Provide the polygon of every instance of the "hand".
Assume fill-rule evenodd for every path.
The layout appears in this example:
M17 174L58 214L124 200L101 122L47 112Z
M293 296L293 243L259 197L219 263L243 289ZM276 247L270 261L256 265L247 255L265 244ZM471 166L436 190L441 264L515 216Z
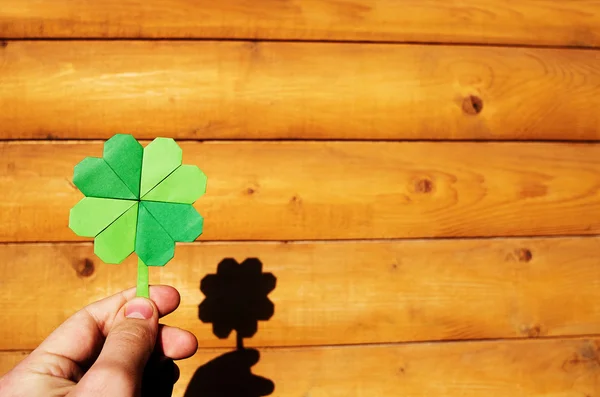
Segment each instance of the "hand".
M64 322L26 358L12 370L0 379L0 393L3 397L68 396L125 397L170 396L179 374L177 366L171 361L192 356L197 351L197 341L193 334L184 330L158 324L158 319L174 311L179 306L180 298L178 291L168 286L151 286L150 299L134 298L136 289L131 289L91 304L78 312Z

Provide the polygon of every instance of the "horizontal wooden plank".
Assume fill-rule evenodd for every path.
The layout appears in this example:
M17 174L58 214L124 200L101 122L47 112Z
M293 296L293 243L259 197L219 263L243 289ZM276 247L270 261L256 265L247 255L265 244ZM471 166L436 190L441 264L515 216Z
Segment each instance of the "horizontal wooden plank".
M190 139L268 139L273 138L326 139L569 140L597 140L600 136L600 114L588 110L600 108L600 57L596 51L547 49L316 43L212 42L130 42L126 41L62 42L33 41L29 42L8 42L0 51L0 109L0 138L107 138L116 132L134 133L139 137L167 136Z
M348 1L322 0L286 2L267 0L230 0L225 3L206 0L119 0L105 0L100 3L81 0L55 0L51 2L40 2L36 0L4 0L0 13L0 37L35 38L71 38L75 37L118 38L220 38L247 39L342 40L419 42L515 44L574 46L598 46L600 42L600 2L593 0L526 0L519 2L507 2L499 0L464 0L460 2L408 0L352 0Z
M600 346L600 340L596 338L585 340L546 340L510 342L481 342L342 347L332 348L266 349L261 351L258 363L250 368L253 374L270 380L274 385L274 395L285 396L374 396L391 397L404 396L427 397L432 395L444 397L531 397L554 396L569 397L594 396L598 389ZM222 350L201 349L193 358L178 362L182 376L175 386L174 396L189 397L204 396L209 387L221 383L227 385L237 384L234 368L248 368L250 364L243 364L243 355ZM7 369L17 352L0 353L0 371ZM263 390L255 386L250 389Z
M18 364L29 355L30 351L0 351L0 376L2 376L8 372Z
M494 338L518 338L588 334L600 333L600 275L597 268L600 246L598 238L553 238L549 239L506 239L315 243L198 243L177 246L175 259L164 268L151 268L151 283L174 285L182 294L181 308L165 319L166 323L191 330L198 338L202 347L235 346L235 334L221 341L213 335L211 325L198 320L198 306L205 298L199 287L206 274L216 274L217 264L229 256L240 262L247 258L260 258L264 271L277 277L276 288L268 295L275 306L275 313L269 321L260 321L256 335L246 343L256 346L294 346L393 342L428 340L456 340ZM32 244L0 245L2 284L0 291L0 323L12 325L3 328L0 349L33 349L59 324L84 305L134 285L136 266L134 257L119 266L105 265L94 256L91 244Z
M434 142L402 143L312 142L219 142L207 143L183 142L184 163L198 164L208 176L208 193L196 202L196 207L206 218L203 240L287 240L507 236L600 234L600 144L526 143L446 143ZM4 193L0 205L0 241L82 241L68 227L69 210L83 197L71 181L74 166L86 156L101 156L102 143L0 142L0 191Z

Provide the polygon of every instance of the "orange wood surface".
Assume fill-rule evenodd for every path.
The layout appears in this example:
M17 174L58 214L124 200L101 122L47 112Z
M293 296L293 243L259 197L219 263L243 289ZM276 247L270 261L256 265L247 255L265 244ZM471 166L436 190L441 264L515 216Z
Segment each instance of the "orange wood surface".
M326 40L508 44L516 44L596 47L600 44L600 3L596 0L525 0L521 1L477 0L448 1L442 0L300 0L277 1L273 0L109 0L97 1L75 0L3 0L0 10L0 36L22 38L68 38L77 37L114 38L196 38Z
M109 41L9 41L0 51L0 139L108 138L117 132L132 133L139 137L169 136L179 139L331 139L560 140L596 140L600 135L600 114L593 110L600 108L600 59L598 52L584 50L330 43L294 43L162 41L155 42Z
M405 341L543 337L567 335L584 335L600 333L600 275L597 269L597 259L600 255L600 239L583 238L448 240L379 242L261 243L199 243L178 246L175 259L164 268L151 268L151 283L172 285L182 293L181 307L164 321L168 324L191 330L205 347L231 346L235 344L235 335L221 341L212 334L212 326L198 320L198 306L205 298L200 289L200 281L208 274L216 273L218 263L231 256L240 263L247 258L260 258L264 271L277 277L277 287L268 295L275 305L275 313L269 321L259 322L259 331L248 343L253 346L297 346L400 342ZM2 331L0 349L33 349L58 325L84 305L133 286L136 275L136 260L132 257L120 265L105 265L94 255L91 244L18 244L0 245L0 273L3 277L0 293L0 322L13 324Z
M206 219L203 240L289 240L558 235L598 234L600 230L600 146L592 144L540 143L457 143L435 142L406 143L308 142L221 142L205 143L183 142L184 163L197 164L208 176L207 194L194 204ZM0 241L65 241L86 240L75 235L68 227L69 209L83 197L71 181L74 165L87 156L101 156L102 144L94 142L18 143L0 143L0 191L4 194L0 206Z
M72 181L74 166L86 156L102 156L102 142L116 133L131 133L145 144L157 136L174 137L183 149L185 164L197 164L208 176L207 194L194 205L205 218L204 233L197 242L177 245L175 258L165 267L150 269L150 283L174 285L181 293L181 307L162 322L191 330L201 345L195 357L180 362L181 374L174 397L208 397L195 388L224 375L229 383L237 382L229 370L207 362L236 348L235 335L219 340L198 317L198 306L204 299L199 283L225 258L257 258L278 280L269 296L276 310L243 345L260 350L261 358L251 371L275 382L274 397L596 397L600 392L600 65L600 0L459 0L101 0L0 0L0 377L18 363L57 326L84 305L134 285L137 276L134 256L119 265L106 265L94 255L91 239L77 237L68 227L69 209L83 197ZM203 378L191 378L200 366Z
M280 349L261 349L258 363L250 369L254 374L268 379L275 385L274 396L376 396L390 397L405 396L427 397L431 396L500 397L541 397L554 396L569 397L592 396L597 392L600 374L597 362L600 354L600 339L582 339L445 343L367 346L323 347ZM182 376L175 386L174 397L195 397L204 395L186 390L197 369L228 353L227 349L200 349L193 358L178 363ZM0 374L22 357L22 352L0 353ZM210 380L210 376L223 376L221 372L203 370L199 380ZM236 382L236 377L230 374L229 381Z

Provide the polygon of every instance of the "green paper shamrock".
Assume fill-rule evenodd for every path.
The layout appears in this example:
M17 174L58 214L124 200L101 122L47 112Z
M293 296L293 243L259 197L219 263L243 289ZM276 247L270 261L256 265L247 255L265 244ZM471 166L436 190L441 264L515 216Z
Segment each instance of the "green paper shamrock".
M70 210L69 227L78 235L84 237L95 237L94 253L106 263L119 264L135 251L139 259L138 270L143 273L138 275L138 288L147 289L147 266L163 266L174 257L175 242L193 242L203 231L203 219L192 205L206 190L206 175L195 165L182 165L182 150L172 138L157 138L144 148L132 135L117 134L104 143L103 158L88 157L75 166L73 182L86 197Z

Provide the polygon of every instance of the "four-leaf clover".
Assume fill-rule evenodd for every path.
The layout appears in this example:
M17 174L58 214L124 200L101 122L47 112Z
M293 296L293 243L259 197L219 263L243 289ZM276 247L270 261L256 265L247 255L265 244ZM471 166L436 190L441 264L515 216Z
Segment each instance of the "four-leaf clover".
M87 157L75 167L73 182L85 196L70 212L69 226L78 236L95 238L94 253L106 263L119 264L134 251L138 257L138 295L147 297L148 281L147 266L163 266L174 257L175 242L193 242L203 231L203 218L191 205L205 192L207 177L196 165L182 165L182 150L172 138L157 138L144 148L132 135L117 134L104 143L103 158Z

